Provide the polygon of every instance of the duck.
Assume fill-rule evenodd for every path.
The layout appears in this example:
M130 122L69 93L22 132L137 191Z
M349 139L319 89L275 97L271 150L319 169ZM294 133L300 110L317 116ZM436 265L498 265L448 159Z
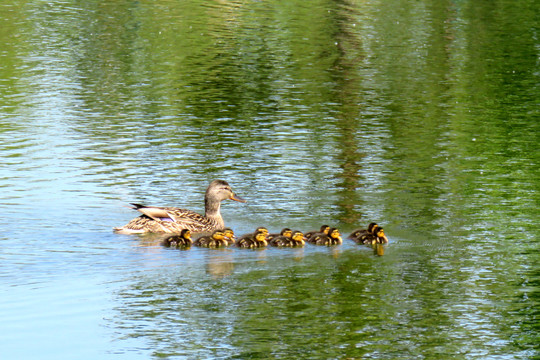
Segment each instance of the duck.
M373 229L374 233L367 233L358 237L353 239L356 243L368 245L383 244L384 244L388 243L388 239L385 234L383 228L379 226L377 226L377 227Z
M277 247L303 247L305 244L305 238L304 234L300 231L290 231L291 235L290 237L286 236L287 235L282 235L275 237L269 241L270 245Z
M255 231L252 233L245 234L241 236L237 239L237 243L238 242L244 239L251 238L258 232L263 232L265 235L265 237L268 236L269 231L268 230L266 227L260 226L258 227L257 227Z
M227 241L230 246L236 242L236 236L234 235L234 231L230 228L225 228L224 230L223 228L224 237Z
M322 225L320 229L320 230L317 231L317 230L306 232L304 236L305 236L306 239L310 239L313 235L318 234L322 234L320 233L327 235L330 229L330 226L328 225Z
M229 246L229 242L225 237L224 231L220 230L216 230L209 236L202 236L197 239L193 244L196 246L210 248L221 248Z
M251 236L246 237L244 236L242 237L236 242L236 246L243 248L262 248L267 247L268 243L266 240L266 236L267 234L263 231L257 231Z
M268 242L274 241L272 240L275 239L275 238L283 236L289 238L291 238L293 232L292 231L290 228L283 228L280 233L276 234L277 233L272 234L268 234L266 239L267 239Z
M164 246L171 247L189 247L192 245L193 241L191 237L191 231L187 229L183 229L180 233L179 235L175 235L169 236L168 237L164 239L163 244Z
M352 232L348 237L348 238L353 240L367 234L373 234L373 230L379 226L375 223L373 222L369 224L367 229L358 229Z
M310 243L317 245L325 245L329 246L334 245L338 245L342 244L342 238L340 233L337 228L331 228L328 233L329 234L320 233L312 235L307 241Z
M114 228L114 232L125 234L158 233L180 233L184 228L196 233L201 232L209 232L226 227L220 211L221 201L228 199L244 203L244 199L235 194L230 185L225 180L214 180L209 185L205 194L205 214L201 215L193 211L175 207L164 207L146 206L141 204L131 203L132 208L142 213L142 215L132 220L124 226Z

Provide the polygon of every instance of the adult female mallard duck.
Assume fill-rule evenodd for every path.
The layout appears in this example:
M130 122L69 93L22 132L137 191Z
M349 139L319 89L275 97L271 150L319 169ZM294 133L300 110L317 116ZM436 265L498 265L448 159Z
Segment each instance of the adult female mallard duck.
M193 244L196 246L210 248L220 248L229 246L229 243L225 236L224 232L221 230L216 230L209 236L203 236L197 239Z
M180 233L179 235L175 235L169 236L168 237L164 239L163 244L164 246L171 247L190 247L193 243L190 230L186 229L183 229Z
M342 240L340 232L337 228L331 228L328 233L329 234L320 233L312 235L307 241L310 243L317 245L324 245L329 246L334 245L338 245L342 244Z
M290 237L283 235L275 237L269 241L270 245L278 247L303 247L305 244L305 238L303 233L299 231L292 232Z
M269 243L273 241L274 239L278 237L282 237L291 238L293 232L292 231L290 228L283 228L280 233L276 234L268 234L266 239Z
M370 245L380 244L384 244L388 243L388 239L385 234L383 228L379 226L375 226L373 230L373 233L367 233L353 239L356 243Z
M373 222L369 224L367 229L358 229L352 232L348 237L350 239L354 240L361 237L362 236L368 234L373 234L373 231L379 226L375 223Z
M316 230L307 232L304 234L305 238L309 240L313 235L318 234L323 234L328 235L329 229L330 231L330 226L326 225L322 225L319 231Z
M247 237L243 236L236 242L236 246L243 248L260 248L267 247L268 243L266 240L267 233L266 233L262 231L257 231L252 235Z
M228 183L222 180L215 180L211 182L206 191L205 198L205 214L204 216L189 210L173 207L156 207L133 204L134 208L143 214L121 227L113 228L116 232L128 234L154 232L173 233L178 233L185 229L195 232L213 231L224 227L224 222L220 212L221 201L228 199L243 202L247 202L235 194Z

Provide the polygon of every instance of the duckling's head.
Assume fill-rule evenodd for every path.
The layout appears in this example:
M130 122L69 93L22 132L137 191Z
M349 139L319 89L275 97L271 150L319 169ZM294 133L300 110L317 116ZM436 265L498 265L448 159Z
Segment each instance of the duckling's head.
M268 235L269 232L267 228L265 227L258 227L255 232L260 232L264 233L265 236Z
M282 230L280 234L283 236L288 237L286 238L291 238L292 236L292 230L289 228L286 228L282 229Z
M337 228L333 228L329 230L329 234L328 235L332 238L336 239L340 239L341 237L341 235L338 229Z
M326 234L327 236L330 230L330 226L328 225L322 225L320 229L320 232Z
M191 237L191 231L187 229L183 229L180 234L181 237L185 239L187 239L191 241L192 240Z
M254 238L256 242L261 243L267 244L266 237L267 233L266 235L263 231L258 231L254 234Z
M234 231L230 228L225 228L224 230L223 228L224 237L225 237L229 239L234 240L236 238L234 234Z
M386 236L382 227L377 227L375 235L377 236L377 241L380 243L388 243L388 239Z
M367 230L369 231L367 232L373 233L374 227L379 226L375 223L373 222L369 224Z
M213 232L212 237L215 240L223 240L225 236L223 231L221 230L217 230Z
M296 241L300 241L300 242L304 243L304 234L300 231L295 231L293 232L292 233L291 238Z
M226 181L222 180L215 180L210 183L207 189L205 197L206 201L220 201L228 199L241 202L247 202L245 200L235 194L230 186Z

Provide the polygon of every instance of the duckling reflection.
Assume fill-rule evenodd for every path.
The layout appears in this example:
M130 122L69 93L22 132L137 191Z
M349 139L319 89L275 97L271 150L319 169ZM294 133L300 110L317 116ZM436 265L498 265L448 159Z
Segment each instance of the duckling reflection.
M234 264L232 252L231 250L224 250L218 252L219 254L213 254L208 257L208 261L206 265L206 273L210 275L216 279L223 278L232 274L234 270ZM214 251L217 253L218 251Z

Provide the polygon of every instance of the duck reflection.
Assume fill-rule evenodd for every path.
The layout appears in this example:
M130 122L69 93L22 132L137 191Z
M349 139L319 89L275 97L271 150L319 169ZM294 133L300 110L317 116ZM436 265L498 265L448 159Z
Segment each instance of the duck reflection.
M222 249L218 250L211 250L212 254L208 256L206 264L206 273L211 276L215 279L223 278L232 274L234 269L234 262L233 251L229 249Z

